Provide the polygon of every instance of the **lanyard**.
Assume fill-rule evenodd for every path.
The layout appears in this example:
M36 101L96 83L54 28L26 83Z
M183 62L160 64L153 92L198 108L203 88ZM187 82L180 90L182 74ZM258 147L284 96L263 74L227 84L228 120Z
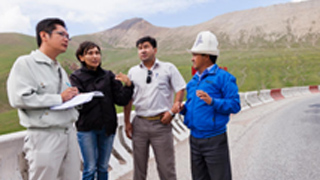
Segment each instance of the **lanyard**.
M62 93L61 92L62 84L62 75L60 67L58 69L59 79L58 90L58 94Z

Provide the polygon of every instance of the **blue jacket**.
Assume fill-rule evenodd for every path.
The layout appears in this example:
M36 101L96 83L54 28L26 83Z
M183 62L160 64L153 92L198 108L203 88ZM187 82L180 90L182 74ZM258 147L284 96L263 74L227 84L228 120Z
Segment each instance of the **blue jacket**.
M184 122L191 130L191 135L196 138L207 138L215 136L226 132L226 126L229 120L229 116L231 113L235 113L239 112L241 108L239 95L235 77L226 71L221 69L215 64L209 71L204 71L203 75L200 80L198 74L194 75L193 77L187 85L187 99L184 110L180 112L184 115ZM209 105L198 97L196 95L196 90L202 90L209 94L212 99L212 103Z

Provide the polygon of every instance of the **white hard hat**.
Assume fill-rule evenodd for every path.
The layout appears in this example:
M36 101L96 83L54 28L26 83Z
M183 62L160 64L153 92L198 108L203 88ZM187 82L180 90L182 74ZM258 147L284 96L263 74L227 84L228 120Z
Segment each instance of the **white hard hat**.
M219 44L215 35L209 31L203 31L199 33L198 33L197 37L195 41L191 50L189 50L191 53L206 54L219 56L218 44Z

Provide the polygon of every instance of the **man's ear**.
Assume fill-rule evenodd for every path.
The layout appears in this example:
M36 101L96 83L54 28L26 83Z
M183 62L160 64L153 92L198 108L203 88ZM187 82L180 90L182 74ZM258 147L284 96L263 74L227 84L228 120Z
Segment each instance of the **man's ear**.
M202 56L204 56L202 57L209 61L211 61L210 58L211 57L207 54L203 54Z
M42 42L46 42L48 39L50 35L48 35L50 34L44 31L41 31L39 34L42 41Z

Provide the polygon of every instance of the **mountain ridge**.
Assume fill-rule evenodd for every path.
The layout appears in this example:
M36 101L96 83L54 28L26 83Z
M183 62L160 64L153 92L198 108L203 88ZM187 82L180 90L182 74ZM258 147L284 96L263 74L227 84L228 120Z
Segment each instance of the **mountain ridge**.
M176 49L183 49L185 45L191 45L197 33L203 30L209 30L215 33L221 42L226 42L233 45L238 45L241 43L249 43L254 38L261 38L266 41L274 42L282 38L287 38L287 41L307 41L311 39L307 36L314 36L318 42L320 29L320 1L316 0L310 0L305 2L295 3L288 3L250 9L241 11L237 11L217 16L208 21L198 24L190 26L184 26L173 28L159 27L155 26L141 18L135 18L126 20L118 25L109 29L92 34L107 42L114 47L125 48L131 48L135 46L135 41L139 38L145 35L150 35L155 37L161 43L167 44L171 43L170 48ZM184 39L182 43L175 39ZM283 37L288 35L291 37Z
M102 66L115 72L127 72L130 67L139 63L135 46L136 40L145 35L154 36L158 42L158 50L157 57L161 60L174 63L187 82L191 77L190 69L190 54L185 50L191 48L198 32L205 30L209 30L215 33L218 39L221 55L218 61L219 65L227 66L229 71L238 79L239 89L243 91L286 87L310 84L318 84L320 80L319 62L320 52L320 0L310 0L305 2L295 3L288 3L233 12L217 16L208 21L196 25L171 28L154 26L149 22L141 18L128 19L109 29L92 34L73 36L66 53L61 54L58 58L60 62L70 74L79 63L75 57L75 51L81 42L88 40L98 43L102 50ZM29 53L37 47L35 37L16 33L0 33L0 78L0 113L12 108L8 104L6 92L6 80L11 66L18 56Z
M230 48L240 47L244 45L257 43L257 39L262 47L268 44L278 41L282 41L283 46L290 47L292 43L302 42L306 42L314 46L320 41L320 0L311 0L297 3L286 3L232 12L217 16L205 22L189 26L183 26L172 28L155 26L142 18L136 18L128 19L111 28L91 34L75 36L73 38L75 42L70 43L71 46L76 46L84 39L91 39L97 41L101 44L108 44L115 48L134 48L136 40L143 36L148 35L155 37L160 45L159 47L165 50L174 51L189 48L194 40L198 32L205 30L209 30L215 33L220 43L220 48ZM257 47L255 44L250 46Z
M137 38L140 37L147 35L157 36L157 35L162 33L167 30L168 30L168 28L158 27L153 25L147 21L141 18L133 18L124 21L118 25L107 30L100 32L94 33L93 36L98 36L100 40L101 39L104 39L104 41L113 46L120 48L125 48L134 47ZM136 38L131 38L134 37Z

